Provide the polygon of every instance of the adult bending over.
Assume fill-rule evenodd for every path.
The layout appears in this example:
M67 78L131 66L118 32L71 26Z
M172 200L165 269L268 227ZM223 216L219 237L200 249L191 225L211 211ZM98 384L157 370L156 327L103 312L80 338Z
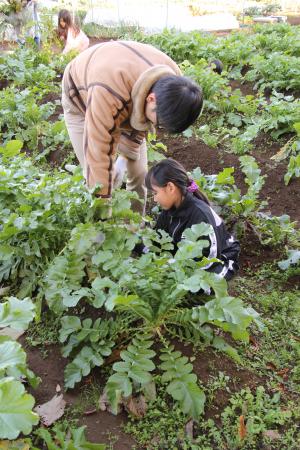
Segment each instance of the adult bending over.
M145 138L146 134L155 125L164 127L170 133L182 132L194 122L201 111L203 102L201 88L191 80L182 76L179 68L175 62L165 54L152 46L136 42L126 41L111 41L93 46L76 57L66 68L63 79L62 102L66 124L74 150L82 167L88 186L93 187L98 183L102 186L98 194L105 198L111 197L116 177L114 162L117 150L127 164L127 189L136 191L140 197L145 200L146 190L144 182L147 169L147 152Z

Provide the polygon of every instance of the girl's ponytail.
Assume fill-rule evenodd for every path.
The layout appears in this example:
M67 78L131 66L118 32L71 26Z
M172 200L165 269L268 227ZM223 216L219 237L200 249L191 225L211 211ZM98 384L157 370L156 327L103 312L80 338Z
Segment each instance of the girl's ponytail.
M187 191L191 193L197 198L203 201L209 205L210 203L206 194L201 191L196 183L193 179L188 179L189 183L187 187Z

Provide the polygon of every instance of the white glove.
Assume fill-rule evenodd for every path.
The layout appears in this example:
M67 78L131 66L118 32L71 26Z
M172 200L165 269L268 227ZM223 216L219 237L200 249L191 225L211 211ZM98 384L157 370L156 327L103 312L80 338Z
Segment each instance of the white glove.
M125 177L127 169L127 160L126 158L122 156L118 156L118 157L115 163L114 170L114 179L113 184L115 189L116 189L121 187Z

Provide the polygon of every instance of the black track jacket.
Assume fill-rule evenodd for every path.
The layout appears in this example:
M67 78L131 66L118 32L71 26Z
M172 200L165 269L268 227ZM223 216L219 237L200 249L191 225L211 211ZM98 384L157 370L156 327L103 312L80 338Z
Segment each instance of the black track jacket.
M239 242L227 231L224 222L208 204L194 196L192 193L188 193L178 208L173 207L169 210L162 211L158 218L155 228L157 230L163 230L171 236L176 247L181 240L184 230L202 222L209 224L213 227L213 231L209 236L205 236L200 239L209 239L209 246L203 250L204 257L221 259L222 263L214 263L209 265L206 270L214 272L228 280L235 274L238 269L238 258L240 250Z

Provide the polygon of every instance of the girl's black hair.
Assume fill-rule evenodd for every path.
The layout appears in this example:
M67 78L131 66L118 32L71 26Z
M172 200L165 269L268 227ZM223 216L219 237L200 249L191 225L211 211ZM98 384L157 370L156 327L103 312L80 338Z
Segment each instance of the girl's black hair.
M161 161L152 167L151 167L146 176L145 181L146 187L151 190L153 185L159 187L165 187L171 181L180 191L183 196L186 196L188 192L188 188L191 184L192 180L188 176L187 172L181 164L172 158L168 158ZM192 193L194 196L208 204L210 203L206 195L198 189Z
M201 112L203 105L202 88L188 78L183 76L171 76L173 75L163 77L154 83L150 91L154 93L156 98L156 109L158 125L163 127L170 133L179 133L183 131L193 124Z
M67 40L68 28L72 28L75 37L79 34L80 30L79 26L72 20L72 17L69 11L65 9L63 9L59 11L58 18L58 35L64 39L65 41ZM60 22L61 18L66 24L65 28L61 27Z

